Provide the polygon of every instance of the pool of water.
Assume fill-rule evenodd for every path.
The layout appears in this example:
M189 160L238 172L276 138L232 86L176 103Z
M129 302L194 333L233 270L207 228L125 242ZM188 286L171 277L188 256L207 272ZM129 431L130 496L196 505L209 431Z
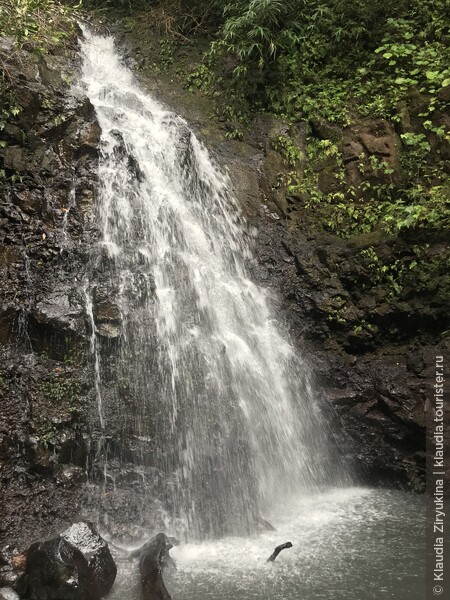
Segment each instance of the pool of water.
M249 537L234 537L200 543L185 544L172 549L171 554L179 567L175 573L165 575L166 584L174 600L362 600L388 598L399 600L422 600L425 595L425 498L395 491L349 488L331 490L317 495L293 499L280 505L271 515L264 515L277 530ZM119 572L115 586L108 600L140 600L140 592L136 563L119 563ZM275 547L290 540L294 547L282 551L274 563L265 562Z

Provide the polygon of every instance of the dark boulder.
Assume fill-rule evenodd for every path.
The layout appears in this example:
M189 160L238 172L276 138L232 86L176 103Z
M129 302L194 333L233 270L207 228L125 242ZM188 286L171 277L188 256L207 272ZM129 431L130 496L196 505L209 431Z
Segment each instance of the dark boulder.
M140 555L139 568L144 600L170 600L171 597L166 588L162 576L163 569L169 566L173 566L173 562L168 552L173 546L178 544L178 541L174 538L166 536L164 533L159 533L143 546L134 552L133 555Z
M107 543L100 537L91 523L85 522L80 522L73 525L58 536L47 541L33 544L28 550L26 569L27 586L25 597L30 600L99 600L109 592L115 580L117 569L109 550Z

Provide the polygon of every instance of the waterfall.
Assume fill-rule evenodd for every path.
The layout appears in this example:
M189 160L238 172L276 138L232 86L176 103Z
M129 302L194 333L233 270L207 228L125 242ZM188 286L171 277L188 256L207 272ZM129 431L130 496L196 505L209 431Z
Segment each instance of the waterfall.
M251 531L259 515L288 493L307 493L327 478L326 439L329 434L312 393L310 372L271 311L269 294L250 279L246 265L251 257L251 237L228 178L184 120L144 92L120 59L111 37L102 37L86 32L81 46L84 60L81 86L94 106L101 129L97 215L100 233L85 281L86 311L92 330L91 346L98 408L97 431L99 471L107 475L109 463L132 462L139 481L170 515L172 529L183 529L193 538Z

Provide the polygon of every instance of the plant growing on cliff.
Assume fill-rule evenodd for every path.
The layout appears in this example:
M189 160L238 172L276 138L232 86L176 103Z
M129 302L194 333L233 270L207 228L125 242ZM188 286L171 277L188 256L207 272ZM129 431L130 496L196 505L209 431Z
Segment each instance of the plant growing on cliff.
M400 259L396 259L390 262L385 262L381 260L373 246L361 251L361 256L366 260L370 273L371 271L372 286L383 285L389 289L391 295L398 295L402 290L405 265Z
M216 60L218 71L232 79L235 87L252 104L295 119L313 117L348 125L352 111L400 119L397 104L409 94L414 87L431 97L424 113L424 122L435 128L430 116L439 104L438 91L450 84L449 34L445 0L413 0L370 2L366 0L293 0L289 3L281 0L232 0L225 4L222 15L217 2L212 2L214 17L209 23L219 26L218 39L213 41L207 59L209 66ZM160 0L159 5L171 5Z
M291 137L284 135L280 135L277 139L275 145L275 149L279 150L282 154L285 160L287 165L291 167L295 167L304 160L304 155L302 151L293 141Z
M72 6L53 0L3 0L0 6L0 37L10 39L14 48L19 48L27 44L31 49L41 52L46 52L50 48L58 44L72 32L75 23L74 14L80 4Z
M45 398L49 400L51 404L56 405L63 403L67 403L70 408L76 408L79 403L81 388L80 382L75 378L69 376L51 375L44 381L42 383L39 390Z
M368 94L382 101L376 106L376 111L383 116L387 116L395 120L401 120L397 109L399 102L407 97L414 90L426 95L427 101L422 110L422 118L431 115L439 104L438 95L439 91L450 84L450 57L448 21L445 16L445 2L440 1L434 3L424 2L420 9L416 6L416 12L407 14L402 18L387 18L385 32L380 44L374 51L364 68L359 70L359 78L357 92L363 100L367 112L373 114L375 106L368 98ZM429 10L428 16L424 14L423 10ZM428 127L433 127L431 120Z

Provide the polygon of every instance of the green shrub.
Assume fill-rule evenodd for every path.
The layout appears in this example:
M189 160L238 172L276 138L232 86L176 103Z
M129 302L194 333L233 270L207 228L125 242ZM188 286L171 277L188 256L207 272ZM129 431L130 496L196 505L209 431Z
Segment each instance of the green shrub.
M74 14L79 5L72 6L53 0L2 0L0 7L0 37L11 39L15 47L20 47L27 43L31 48L45 52L49 48L60 43L64 39L73 31L74 19Z

